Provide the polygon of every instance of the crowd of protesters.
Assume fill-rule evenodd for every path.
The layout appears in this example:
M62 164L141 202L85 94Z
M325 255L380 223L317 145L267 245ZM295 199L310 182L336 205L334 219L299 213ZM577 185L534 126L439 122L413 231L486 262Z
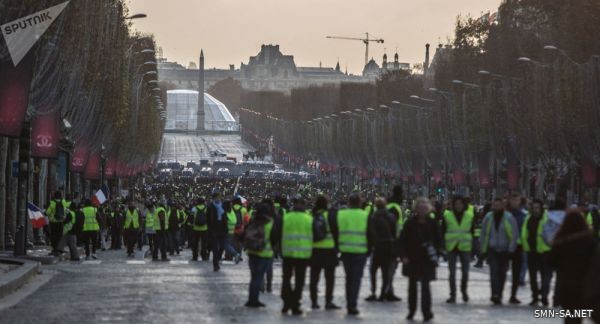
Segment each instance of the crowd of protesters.
M517 293L525 284L525 276L529 275L531 298L529 305L536 307L560 307L576 315L578 310L593 309L596 322L600 313L600 247L600 216L595 206L567 206L561 198L549 203L535 199L529 200L517 194L497 199L481 206L474 206L468 197L456 196L443 202L418 196L407 200L400 186L395 186L389 196L366 199L359 191L346 195L329 192L317 183L299 183L287 180L242 178L212 178L199 181L146 182L143 186L134 189L131 196L95 207L90 200L75 202L57 192L46 211L50 219L49 231L54 255L62 254L65 246L69 246L71 260L79 260L76 244L84 244L86 259L97 258L97 250L125 248L127 257L133 257L145 245L149 245L148 255L153 261L169 260L168 255L178 254L185 248L192 249L192 261L212 261L213 271L220 271L223 256L239 263L246 252L250 269L250 281L247 307L266 307L259 299L260 292L272 292L273 259L282 261L282 313L302 314L301 303L305 281L307 276L312 310L320 308L318 288L322 272L325 283L324 309L330 310L340 309L333 300L336 268L341 263L345 276L346 309L349 315L358 315L358 299L364 268L368 266L370 289L366 302L400 302L395 275L408 277L408 319L414 319L419 293L421 313L425 322L434 318L430 282L436 279L436 270L440 262L448 262L450 292L446 303L456 304L460 293L462 302L469 303L469 275L471 266L489 268L491 304L500 305L504 302L520 304ZM510 271L510 298L504 299L504 286ZM579 315L564 320L572 323L582 322ZM460 284L456 285L457 263L460 263ZM378 275L382 281L378 288Z

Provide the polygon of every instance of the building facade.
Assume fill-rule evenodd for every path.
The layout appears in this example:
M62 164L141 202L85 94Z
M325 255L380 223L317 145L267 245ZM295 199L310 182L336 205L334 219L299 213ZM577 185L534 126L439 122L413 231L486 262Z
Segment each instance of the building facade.
M294 88L300 88L330 84L339 84L343 82L370 83L375 81L378 76L388 71L402 69L410 69L410 64L398 62L398 54L395 55L395 61L388 63L386 54L380 67L373 59L367 65L361 76L352 75L341 71L339 63L334 67L298 67L295 63L293 55L284 55L280 50L279 45L262 45L261 50L257 55L249 58L248 64L242 64L238 70L234 65L230 65L229 69L203 69L203 74L191 64L188 68L174 62L169 62L164 59L158 60L159 80L169 82L179 89L199 90L199 80L203 79L204 89L208 89L219 81L229 78L238 80L243 88L250 91L278 91L288 93ZM200 62L202 67L204 62Z

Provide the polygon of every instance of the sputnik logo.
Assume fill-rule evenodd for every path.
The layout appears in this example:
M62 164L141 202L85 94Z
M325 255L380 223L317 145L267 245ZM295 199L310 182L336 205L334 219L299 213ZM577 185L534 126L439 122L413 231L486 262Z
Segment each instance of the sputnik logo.
M53 137L49 135L39 135L35 138L37 138L36 146L42 148L49 148L53 147L53 142L52 144Z

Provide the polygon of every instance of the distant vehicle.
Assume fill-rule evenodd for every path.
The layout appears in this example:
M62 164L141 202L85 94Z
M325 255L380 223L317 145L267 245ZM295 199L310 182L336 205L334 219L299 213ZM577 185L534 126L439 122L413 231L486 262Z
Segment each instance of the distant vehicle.
M285 176L285 171L281 170L273 170L268 172L270 177L274 179L283 179Z
M166 161L160 161L157 165L157 169L161 170L164 169L168 168L169 166L168 167L168 162Z
M213 157L226 157L227 155L227 154L219 150L213 150L209 152L210 156Z
M209 162L211 162L207 159L202 159L200 160L200 164L201 166L205 166L209 165Z
M197 170L199 166L196 162L192 161L189 161L188 163L187 161L186 168L190 168L194 170L194 171L198 171Z
M167 168L165 168L160 170L159 175L160 178L170 178L172 175L173 174L171 169Z
M234 163L237 163L237 159L234 157L227 157L226 160L231 161Z
M213 160L212 166L215 168L232 168L236 165L235 162L228 160L215 160L214 162Z
M208 176L212 176L213 172L212 168L208 167L203 167L200 172L200 175L203 176L207 177Z
M184 168L181 173L181 176L185 178L192 178L194 174L194 170L191 168Z
M173 170L176 171L181 171L183 168L182 164L176 161L171 161L168 163L168 167Z
M250 169L249 174L250 177L259 179L264 178L266 173L265 171L257 170L251 170Z
M216 175L219 176L224 176L222 177L229 176L231 174L229 169L227 168L219 168L217 171Z

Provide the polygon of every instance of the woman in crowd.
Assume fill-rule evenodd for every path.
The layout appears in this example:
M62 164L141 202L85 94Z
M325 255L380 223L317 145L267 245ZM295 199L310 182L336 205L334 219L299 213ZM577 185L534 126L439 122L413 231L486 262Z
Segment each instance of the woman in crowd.
M431 309L431 300L430 281L435 280L436 276L437 259L440 251L442 242L440 229L438 223L428 215L432 212L432 204L427 198L421 197L416 200L413 208L414 216L409 218L406 222L400 236L399 243L399 250L403 263L403 275L409 278L408 298L409 312L407 319L413 320L417 306L417 283L421 284L421 308L423 315L424 321L430 321L434 316Z
M557 277L555 292L555 302L564 309L571 311L589 308L584 299L585 276L590 266L596 243L592 234L581 213L576 210L571 210L567 214L553 241L550 257L550 263L556 271ZM573 318L565 317L565 323L582 323L582 318Z

